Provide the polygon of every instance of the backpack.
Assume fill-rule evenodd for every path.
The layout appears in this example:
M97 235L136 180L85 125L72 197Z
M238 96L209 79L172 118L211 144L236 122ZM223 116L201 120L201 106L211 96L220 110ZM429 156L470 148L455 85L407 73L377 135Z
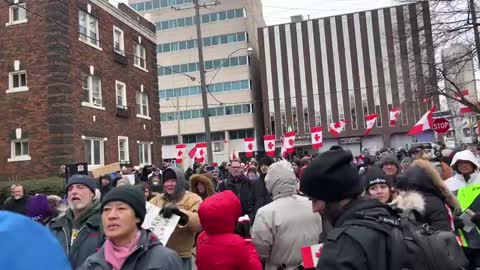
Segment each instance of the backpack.
M343 226L339 229L344 231L353 226L364 226L375 230L385 235L388 239L387 262L390 270L459 270L466 269L469 263L453 232L434 230L426 224L421 224L415 221L420 215L416 210L406 210L400 213L391 210L395 213L390 217L383 216L375 217L363 215L357 215L356 219L345 222Z

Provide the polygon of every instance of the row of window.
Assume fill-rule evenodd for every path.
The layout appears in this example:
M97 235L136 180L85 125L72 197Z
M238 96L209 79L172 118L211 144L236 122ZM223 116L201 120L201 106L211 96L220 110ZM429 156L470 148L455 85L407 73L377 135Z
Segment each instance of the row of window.
M210 117L223 116L245 114L249 114L253 113L253 104L243 104L241 105L233 105L210 108L209 107L208 112ZM179 120L176 118L180 117L180 120L184 120L202 118L203 116L203 109L197 109L193 110L189 110L177 112L173 112L161 113L160 116L161 121L170 121Z
M205 47L213 46L218 45L232 43L248 41L248 34L245 32L238 32L240 33L235 33L202 38ZM157 45L157 53L164 53L192 49L197 47L197 43L195 39L190 39L192 40L187 40L168 43L160 44Z
M192 0L149 0L143 2L131 4L130 6L135 10L139 12L151 10L153 9L170 8L173 6L176 6L184 4L192 3Z
M224 11L216 12L205 14L201 16L201 23L203 24L212 22L229 20L246 17L246 10L242 8L243 9L236 9ZM195 25L195 17L187 17L179 18L171 20L160 21L155 23L157 31L159 31L177 28L187 27Z
M101 166L105 164L104 152L105 154L104 138L84 138L85 161L90 166ZM29 151L29 140L27 139L11 140L11 156L7 162L29 161L31 158ZM129 163L130 161L129 141L128 137L120 136L118 138L118 161L121 163ZM140 165L152 164L151 142L138 142L138 152Z
M219 83L208 85L209 92L221 92L236 91L249 90L251 89L251 85L249 80L242 80L238 81L234 81ZM175 97L188 96L194 96L201 95L201 86L192 86L190 87L177 88L161 90L159 91L160 99L166 99Z
M228 59L223 59L209 60L204 62L205 70L211 70L216 69L221 67L225 68L246 65L250 64L247 56L240 56L238 57L232 57ZM162 67L158 67L158 76L165 76L173 74L195 72L199 71L200 66L198 62L192 63Z
M253 129L244 129L240 130L235 130L229 131L229 140L242 139L256 136L253 134L255 133ZM205 132L201 134L197 134L183 135L182 138L183 143L191 144L193 143L206 142ZM161 145L174 145L178 144L178 136L170 136L168 137L161 137ZM211 137L213 142L219 141L220 142L225 140L225 132L212 132Z

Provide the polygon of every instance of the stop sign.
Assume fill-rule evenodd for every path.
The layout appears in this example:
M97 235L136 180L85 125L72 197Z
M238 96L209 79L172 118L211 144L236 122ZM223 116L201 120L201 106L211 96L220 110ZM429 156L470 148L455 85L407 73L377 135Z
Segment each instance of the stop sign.
M438 133L442 134L447 133L450 128L450 124L448 120L444 118L438 118L440 119L435 119L433 122L433 130Z

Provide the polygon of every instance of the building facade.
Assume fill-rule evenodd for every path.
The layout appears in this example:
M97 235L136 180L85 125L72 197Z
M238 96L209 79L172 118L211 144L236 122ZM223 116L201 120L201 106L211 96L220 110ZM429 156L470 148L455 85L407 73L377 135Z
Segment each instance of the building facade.
M57 1L53 0L0 1L0 111L3 119L0 131L0 179L19 179L40 178L58 174L61 165L87 161L90 169L118 161L124 164L134 165L155 163L161 160L159 109L158 105L155 34L155 26L124 4L117 8L103 0Z
M433 133L427 132L416 138L405 135L430 107L439 101L424 101L423 97L434 79L435 70L429 6L427 2L417 3L280 25L265 27L258 30L259 40L260 62L264 64L262 71L262 93L264 126L266 134L275 134L278 141L285 131L297 130L297 152L311 151L310 128L318 126L323 127L324 146L321 150L326 149L335 144L341 144L357 155L364 148L374 151L386 147L403 147L414 140L423 141L433 139ZM344 119L347 124L345 129L337 139L328 132L330 124ZM378 115L376 126L368 136L364 136L366 130L365 116L374 113ZM401 108L401 118L395 126L390 126L389 110L393 108Z
M261 0L227 0L201 9L201 25L204 48L204 57L208 90L208 103L214 155L214 160L219 162L228 160L230 153L243 150L244 146L243 138L254 137L256 133L255 127L262 126L261 119L256 119L254 115L261 115L261 106L256 106L254 93L260 92L259 73L256 62L258 50L257 28L266 25L262 16ZM158 73L160 104L160 116L162 124L162 153L165 160L174 160L177 153L175 146L180 143L187 144L187 152L196 143L205 142L205 133L203 116L196 29L194 17L195 11L191 0L130 0L128 4L157 25L157 56L159 67Z

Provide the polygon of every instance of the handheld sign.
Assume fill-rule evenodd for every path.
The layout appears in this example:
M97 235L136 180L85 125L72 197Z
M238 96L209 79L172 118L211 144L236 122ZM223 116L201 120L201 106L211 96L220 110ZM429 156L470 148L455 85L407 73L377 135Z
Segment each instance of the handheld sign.
M164 218L160 215L161 208L154 205L148 202L147 201L146 206L147 213L141 228L152 231L158 238L161 243L165 246L168 242L169 239L173 233L180 219L179 215L172 215L172 217L168 219Z
M121 170L120 164L121 163L117 162L92 170L92 174L95 179L104 175L110 174Z

